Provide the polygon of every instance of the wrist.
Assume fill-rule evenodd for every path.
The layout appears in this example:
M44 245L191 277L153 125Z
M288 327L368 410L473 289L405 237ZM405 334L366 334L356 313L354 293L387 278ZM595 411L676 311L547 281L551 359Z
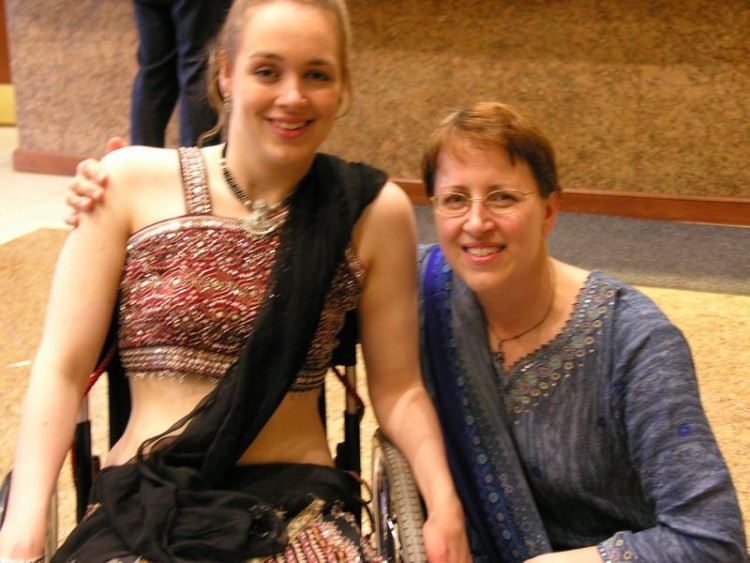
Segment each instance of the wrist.
M35 563L38 561L44 561L45 541L46 529L39 539L35 538L37 534L29 535L28 530L17 532L18 528L15 528L6 522L0 534L0 553L4 554L0 558L0 563Z
M455 491L451 486L441 490L439 488L437 493L432 495L424 500L428 513L440 512L446 514L451 514L454 516L463 518L463 507Z

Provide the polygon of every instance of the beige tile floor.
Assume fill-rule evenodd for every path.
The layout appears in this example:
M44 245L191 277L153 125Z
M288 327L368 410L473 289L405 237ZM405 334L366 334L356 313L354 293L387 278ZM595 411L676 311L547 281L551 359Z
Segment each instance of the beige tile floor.
M10 127L0 127L0 244L17 237L43 227L54 228L64 228L63 218L66 214L64 199L68 178L59 176L34 174L16 172L12 170L12 153L17 145L17 129Z
M744 375L750 360L750 297L648 288L643 288L684 331L694 352L701 388L708 391L703 396L705 407L731 468L746 517L746 529L750 533L750 459L746 454L750 449L750 381ZM0 127L0 244L41 228L65 228L63 218L67 212L64 202L68 177L13 172L11 164L12 153L18 142L15 128ZM66 471L60 481L61 507L61 538L66 534L72 525L73 502ZM331 380L329 407L332 443L339 439L341 394L339 385ZM370 440L375 426L369 408L363 425L362 438L363 448L362 465L365 478L369 478ZM103 422L103 386L92 398L93 412ZM12 451L1 451L0 456L0 470L5 471L11 464ZM106 438L100 432L94 439L102 445ZM360 368L360 384L364 379L364 373ZM15 430L6 428L5 434L13 434ZM28 369L27 365L19 365L17 369ZM100 422L98 427L106 426Z

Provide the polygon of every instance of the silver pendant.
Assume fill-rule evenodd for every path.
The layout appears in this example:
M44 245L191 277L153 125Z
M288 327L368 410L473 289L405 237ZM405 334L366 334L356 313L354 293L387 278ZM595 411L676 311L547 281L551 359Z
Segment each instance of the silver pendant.
M260 237L266 236L278 229L284 222L288 213L286 210L273 215L272 214L279 206L270 207L264 200L259 199L252 202L250 209L250 215L242 219L247 231L251 234Z

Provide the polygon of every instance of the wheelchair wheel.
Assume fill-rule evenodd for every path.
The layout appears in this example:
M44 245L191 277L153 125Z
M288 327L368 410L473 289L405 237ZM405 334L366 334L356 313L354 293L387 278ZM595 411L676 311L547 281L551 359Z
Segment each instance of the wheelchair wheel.
M378 429L373 438L372 465L373 523L378 553L390 563L425 563L426 559L422 538L422 527L424 523L424 508L409 466L402 454Z

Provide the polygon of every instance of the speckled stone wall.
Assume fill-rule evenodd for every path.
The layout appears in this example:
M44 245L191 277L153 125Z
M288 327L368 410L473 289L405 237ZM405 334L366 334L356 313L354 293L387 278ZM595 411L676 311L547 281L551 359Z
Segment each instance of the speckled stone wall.
M136 69L135 52L137 40L130 1L124 0L5 0L9 29L11 64L17 100L17 122L20 148L45 152L69 154L101 153L107 138L112 134L127 135L130 87Z
M376 164L398 177L417 177L420 151L424 138L440 117L453 108L481 99L498 99L519 106L544 126L557 146L563 184L568 188L705 196L750 197L750 4L745 0L460 0L349 1L355 37L355 105L343 119L324 149ZM20 140L23 148L74 154L100 152L107 137L128 134L129 88L135 71L135 36L129 2L122 0L78 0L72 3L43 0L8 0L14 80L17 88Z

